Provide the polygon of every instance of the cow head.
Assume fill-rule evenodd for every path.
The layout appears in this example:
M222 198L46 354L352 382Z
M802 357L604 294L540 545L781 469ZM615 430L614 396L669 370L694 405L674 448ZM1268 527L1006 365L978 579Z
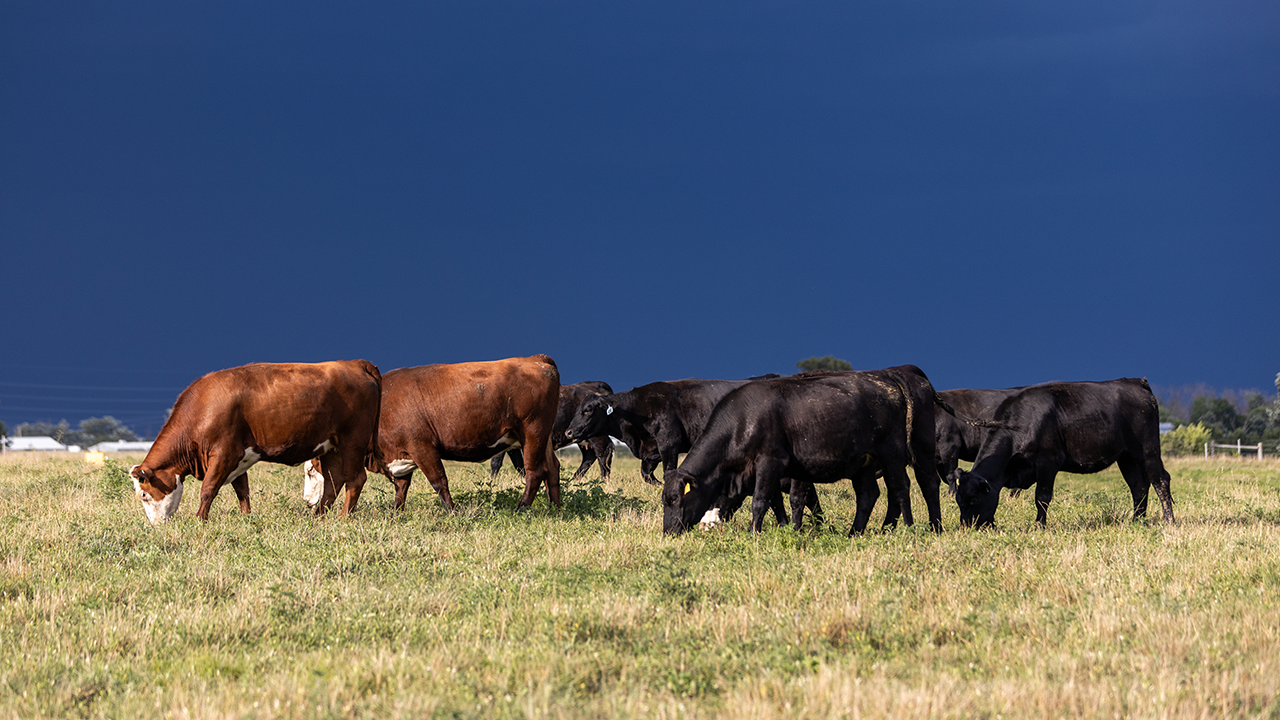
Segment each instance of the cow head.
M678 469L667 476L662 495L664 510L663 534L677 535L696 527L706 516L718 494L708 483L701 482L686 472Z
M319 457L304 463L304 482L303 497L309 505L314 507L322 498L324 487L324 480Z
M180 504L183 491L183 482L180 474L170 471L158 472L144 468L140 465L135 465L129 471L137 496L141 502L144 513L152 524L163 523L175 514Z
M986 478L971 472L959 471L955 494L960 512L962 526L971 526L979 528L994 526L994 517L999 501L1000 485L989 482Z
M614 412L614 408L601 396L593 396L582 403L565 432L566 441L574 441L607 435L606 429L609 417Z

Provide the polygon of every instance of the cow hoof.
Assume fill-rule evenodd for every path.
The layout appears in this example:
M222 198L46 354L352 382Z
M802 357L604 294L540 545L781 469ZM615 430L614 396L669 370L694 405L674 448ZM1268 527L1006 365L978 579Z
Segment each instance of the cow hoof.
M518 504L516 510L517 513L522 513L528 511L531 506L523 504Z

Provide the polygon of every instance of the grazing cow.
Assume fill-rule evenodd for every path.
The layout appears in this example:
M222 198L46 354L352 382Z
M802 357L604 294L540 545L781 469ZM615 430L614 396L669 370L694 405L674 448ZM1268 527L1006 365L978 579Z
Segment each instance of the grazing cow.
M935 413L937 471L941 479L946 482L953 495L959 472L957 463L961 460L972 462L976 457L990 420L1003 400L1024 388L1017 387L1006 389L958 389L939 391L940 398L954 410L954 414L943 412Z
M550 441L559 402L559 373L555 362L545 354L486 362L432 365L391 370L383 378L382 410L378 442L386 460L387 474L396 486L395 508L402 509L415 467L422 470L448 510L454 509L442 460L481 462L516 448L522 449L527 483L519 507L528 507L545 481L551 503L560 507L559 464Z
M994 425L987 429L971 472L960 472L956 496L963 526L993 526L1001 488L1026 489L1034 485L1038 524L1044 526L1056 475L1060 471L1083 474L1098 472L1117 463L1132 494L1135 519L1146 515L1149 488L1154 486L1167 522L1174 522L1169 476L1160 457L1158 404L1145 379L1127 378L1102 382L1056 382L1026 387L1005 399L993 414Z
M193 383L180 394L169 417L142 463L131 468L130 475L146 515L153 524L165 521L177 511L182 495L184 476L191 475L201 480L201 497L196 516L206 521L211 503L225 483L231 482L244 513L251 511L247 470L259 460L294 465L323 456L323 485L315 514L323 514L334 501L338 488L348 488L342 514L352 511L366 478L366 458L381 468L381 458L376 446L382 379L377 368L365 360L305 364L255 364L209 373Z
M942 414L954 418L956 413L938 394L922 369L910 364L876 370L860 371L817 371L800 375L838 377L854 372L879 378L884 382L896 385L906 401L906 428L910 462L929 513L931 529L938 533L942 531L939 492L940 485L936 465L931 466L928 461L936 455L935 417ZM801 515L794 515L808 505L806 492L812 493L812 486L801 483L792 486L792 508L796 530L801 526ZM867 467L862 478L852 479L856 483L872 483L883 474L883 468L873 461ZM884 522L886 527L897 523L899 507L891 501ZM909 512L909 497L906 506Z
M677 534L692 528L732 482L753 484L752 529L758 532L783 478L792 478L792 511L798 512L804 502L794 494L798 487L850 478L857 497L857 512L850 534L864 530L879 492L874 479L877 470L882 471L888 488L891 516L901 513L908 524L912 523L906 466L911 461L919 477L934 469L932 446L926 455L912 448L911 437L932 434L932 418L928 418L930 433L914 433L910 423L914 420L909 391L894 377L898 373L851 372L788 377L749 383L731 392L715 408L704 430L678 469L667 475L663 493L665 534Z
M554 450L573 444L565 436L565 432L581 404L590 397L612 394L612 388L604 381L586 381L560 387L558 408L551 440ZM607 480L611 472L611 463L614 453L612 440L606 435L582 440L576 443L582 455L581 465L571 478L571 482L576 482L586 475L591 465L598 461L601 472L601 480ZM497 477L505 457L509 456L512 464L519 473L524 474L524 465L521 453L514 450L494 456L491 462L491 477Z
M566 440L573 441L606 435L617 438L627 445L633 455L641 460L641 476L648 484L661 485L652 473L660 461L664 466L664 475L670 474L676 467L680 453L687 452L701 433L707 419L718 402L731 391L754 380L778 377L769 375L737 381L692 379L652 383L623 392L590 398L582 403L565 432Z

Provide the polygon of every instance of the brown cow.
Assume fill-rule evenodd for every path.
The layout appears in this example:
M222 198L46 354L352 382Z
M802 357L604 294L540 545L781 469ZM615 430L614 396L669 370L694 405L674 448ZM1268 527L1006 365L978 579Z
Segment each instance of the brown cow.
M550 442L559 402L559 374L555 362L545 354L486 362L432 365L392 370L383 377L383 392L378 443L386 459L387 474L396 486L395 508L403 508L415 466L423 471L449 511L454 509L442 460L481 462L512 449L521 447L526 471L526 487L519 507L529 507L544 480L552 503L560 507L559 464Z
M170 416L142 463L131 468L130 474L145 513L152 523L164 522L179 509L185 475L201 479L201 499L196 516L206 521L210 506L222 486L230 481L239 499L242 513L250 512L247 469L260 460L295 465L323 455L324 488L315 513L320 516L334 502L339 487L348 488L342 514L352 511L366 478L365 465L368 457L381 467L380 454L374 444L377 435L382 375L375 366L364 360L317 363L255 364L213 372L193 382L178 398Z

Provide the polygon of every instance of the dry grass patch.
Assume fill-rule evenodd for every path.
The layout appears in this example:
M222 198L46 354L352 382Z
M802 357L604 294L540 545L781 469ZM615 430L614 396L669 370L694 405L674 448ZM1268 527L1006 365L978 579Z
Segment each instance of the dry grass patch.
M404 513L393 513L390 482L373 475L355 516L315 520L303 501L298 470L260 465L251 472L254 515L240 516L233 496L217 500L208 524L196 522L188 505L167 526L147 526L124 475L125 460L90 469L74 457L0 458L0 717L170 716L175 717L871 717L902 716L1279 717L1276 657L1280 657L1280 463L1227 459L1170 461L1178 524L1130 520L1129 492L1117 472L1059 478L1047 530L1036 529L1030 494L1002 500L995 532L959 531L955 505L944 497L944 535L919 526L848 539L853 497L844 486L820 489L831 525L799 533L772 527L758 538L746 532L746 515L712 531L664 539L657 490L640 481L637 462L620 460L610 483L565 484L565 508L514 512L522 484L510 469L491 482L484 466L451 465L448 470L460 512L446 514L426 482L416 483Z

